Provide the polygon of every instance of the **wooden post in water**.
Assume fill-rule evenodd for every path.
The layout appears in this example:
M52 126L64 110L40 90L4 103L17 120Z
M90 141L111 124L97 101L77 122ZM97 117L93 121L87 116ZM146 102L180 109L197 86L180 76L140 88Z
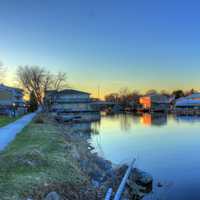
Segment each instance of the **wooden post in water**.
M132 167L134 164L136 160L135 157L129 166L120 184L116 193L114 197L114 200L120 200L122 194L124 190L125 185L131 171Z

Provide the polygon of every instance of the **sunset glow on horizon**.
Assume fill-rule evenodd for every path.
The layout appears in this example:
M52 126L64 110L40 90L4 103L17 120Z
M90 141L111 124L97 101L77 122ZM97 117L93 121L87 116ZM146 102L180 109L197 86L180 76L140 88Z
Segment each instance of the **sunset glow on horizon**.
M0 50L1 54L0 58L7 70L6 76L4 82L9 85L16 85L16 79L14 74L18 65L37 65L45 68L50 71L62 71L67 73L69 86L75 89L83 90L91 93L93 97L98 97L102 98L107 94L117 92L122 88L128 87L130 91L136 90L142 93L150 89L171 91L177 89L189 90L193 88L199 90L199 85L200 61L199 57L200 49L200 42L199 38L200 32L199 22L200 12L199 14L200 3L196 2L192 3L180 1L160 1L156 0L150 1L120 1L109 0L97 1L88 0L84 1L79 0L71 1L60 0L59 2L51 0L43 1L38 0L32 1L25 1L9 0L7 1L2 1L0 9L1 13L0 23L1 25L0 37L1 41Z

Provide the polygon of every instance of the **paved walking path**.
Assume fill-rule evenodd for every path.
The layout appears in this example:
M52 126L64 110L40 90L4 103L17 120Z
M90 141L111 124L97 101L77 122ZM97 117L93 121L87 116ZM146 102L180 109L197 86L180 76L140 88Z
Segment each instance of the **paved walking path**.
M34 113L28 114L17 120L16 121L9 124L1 128L0 129L0 151L4 149L10 142L14 140L15 136L22 131L23 128L30 123L30 122L37 113L36 112Z

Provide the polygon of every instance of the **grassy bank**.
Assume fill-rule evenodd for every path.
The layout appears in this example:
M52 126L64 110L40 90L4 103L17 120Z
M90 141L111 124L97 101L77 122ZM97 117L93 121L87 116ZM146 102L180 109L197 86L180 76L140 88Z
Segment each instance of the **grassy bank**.
M18 117L12 117L4 116L0 116L0 127L2 127L17 120L18 119L20 118Z
M36 119L19 134L11 145L8 146L0 155L0 196L1 200L17 200L25 199L29 197L33 198L34 200L39 199L43 199L48 192L55 190L61 194L64 199L80 199L79 195L82 187L83 189L88 182L87 177L82 173L77 164L68 152L66 148L67 142L62 133L62 129L51 120L44 116L40 117L40 119Z

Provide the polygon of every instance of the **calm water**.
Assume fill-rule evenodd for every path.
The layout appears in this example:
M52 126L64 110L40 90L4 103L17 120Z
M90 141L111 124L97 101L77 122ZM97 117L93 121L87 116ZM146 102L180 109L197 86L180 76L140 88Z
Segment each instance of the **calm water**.
M91 141L100 155L108 159L117 164L121 163L130 162L133 157L137 158L136 166L152 174L154 178L154 191L147 199L156 199L185 200L200 199L200 118L196 117L189 117L159 116L153 116L146 114L142 116L125 115L107 116L102 117L101 122L92 125L97 131L97 133L93 135ZM159 180L164 186L160 188L156 186Z

